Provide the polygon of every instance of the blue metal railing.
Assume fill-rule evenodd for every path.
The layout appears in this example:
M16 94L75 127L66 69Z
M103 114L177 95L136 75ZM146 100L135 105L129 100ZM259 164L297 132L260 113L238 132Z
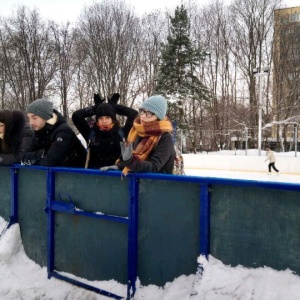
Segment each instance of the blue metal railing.
M55 226L54 221L56 212L78 215L86 217L103 219L114 222L120 222L128 225L128 242L127 265L127 291L126 300L134 296L136 289L135 283L137 278L138 242L138 213L139 209L138 205L139 185L140 179L161 180L198 183L200 191L199 195L200 207L199 216L200 220L199 241L199 253L207 258L210 252L210 185L217 185L247 186L283 190L300 191L300 184L295 183L273 182L219 178L188 176L178 176L162 174L140 173L131 173L126 176L129 180L128 193L128 217L94 213L77 210L72 200L68 195L70 201L64 201L61 199L55 199L55 174L60 173L72 173L102 176L116 176L121 178L121 173L117 171L99 172L98 170L63 168L28 167L19 165L15 165L11 167L11 208L10 225L14 223L18 222L18 169L41 169L47 171L47 197L46 201L47 223L47 264L48 278L55 277L69 282L100 294L116 299L123 299L124 297L97 288L60 274L54 270L55 254L55 238Z

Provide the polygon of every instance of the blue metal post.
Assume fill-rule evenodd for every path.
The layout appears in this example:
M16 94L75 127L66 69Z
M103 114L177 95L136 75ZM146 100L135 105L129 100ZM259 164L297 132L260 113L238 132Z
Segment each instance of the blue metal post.
M136 177L132 176L130 179L129 186L130 199L129 204L129 217L128 240L128 279L127 300L134 296L136 289L137 269L138 244L138 201L139 181Z
M16 168L12 167L10 169L11 179L11 183L10 181L11 187L11 207L10 218L8 226L8 228L12 225L18 222L18 171Z
M201 183L200 186L200 253L201 255L205 255L206 258L208 258L210 245L210 202L209 191L209 187L207 183Z
M55 256L54 249L54 213L51 209L51 201L55 199L55 172L50 169L49 169L47 173L47 194L46 207L46 211L48 215L47 222L47 266L48 278L50 278L54 268L54 254Z

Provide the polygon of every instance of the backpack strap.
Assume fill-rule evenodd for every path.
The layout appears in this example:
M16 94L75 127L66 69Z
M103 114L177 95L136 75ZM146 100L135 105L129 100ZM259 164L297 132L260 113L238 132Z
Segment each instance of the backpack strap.
M122 129L123 128L119 128L118 133L121 138L122 141L125 142L125 135Z
M90 133L88 139L87 147L88 149L91 142L94 138L96 134L95 130L92 128L91 127Z

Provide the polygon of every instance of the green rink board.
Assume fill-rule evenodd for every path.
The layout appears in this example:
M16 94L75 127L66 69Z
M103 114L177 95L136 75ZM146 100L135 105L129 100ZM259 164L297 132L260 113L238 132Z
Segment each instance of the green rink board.
M9 221L11 204L11 181L10 168L8 167L2 167L4 166L0 167L0 216L6 220L7 221Z
M128 202L129 196L128 181L126 178L122 179L119 177L105 176L84 174L60 173L55 173L55 196L56 200L62 200L67 201L71 198L76 207L79 209L90 212L102 212L106 214L115 215L126 217L128 216Z
M211 206L210 253L224 263L234 266L239 265L250 267L259 267L268 266L275 269L282 270L289 268L300 275L300 193L296 191L289 191L250 187L245 187L212 185L211 202Z
M113 279L124 284L127 284L127 257L128 249L127 244L128 230L128 226L124 224L103 220L81 216L76 216L69 214L57 213L55 220L55 259L54 266L55 270L67 272L89 280L109 280Z
M162 287L166 282L170 282L183 274L187 275L194 274L196 270L197 260L199 253L199 231L200 199L200 185L196 183L177 182L158 180L140 180L139 205L139 220L138 243L139 247L138 254L138 275L143 285L155 284Z
M299 191L288 191L254 187L219 185L211 185L210 222L210 254L225 263L234 266L258 267L267 266L279 270L290 269L300 275L300 202ZM195 274L199 252L200 208L200 183L178 182L156 179L139 179L138 213L138 276L142 285L154 284L162 286L180 276ZM108 280L113 279L125 284L127 279L128 229L127 224L57 212L55 218L55 270L67 272L91 280ZM89 212L99 212L128 218L129 180L125 178L87 174L55 173L55 200L68 202L72 199L77 209ZM19 168L18 215L23 243L27 256L42 266L47 266L47 215L44 210L47 196L47 171L43 170ZM10 178L10 168L0 167L0 215L8 218L10 213Z
M19 177L19 198L18 205L19 211L18 216L23 244L27 256L42 266L47 266L47 215L44 209L46 207L47 191L47 171L32 169L18 169Z
M55 217L55 270L67 272L91 280L107 280L114 279L124 284L127 283L128 230L128 225L123 223L58 212ZM98 212L117 216L128 217L128 202L129 196L128 181L119 177L102 176L81 174L76 174L56 173L55 199L69 202L70 197L78 209L88 212Z

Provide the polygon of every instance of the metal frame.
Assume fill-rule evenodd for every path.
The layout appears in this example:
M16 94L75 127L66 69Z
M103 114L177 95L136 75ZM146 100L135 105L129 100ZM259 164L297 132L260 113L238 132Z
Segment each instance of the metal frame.
M165 180L183 182L192 182L199 183L200 191L199 195L200 207L199 216L200 220L199 241L199 254L204 255L207 259L210 252L210 186L214 184L219 185L248 186L285 190L289 190L300 191L300 184L294 183L272 182L268 182L248 180L187 176L146 173L131 173L126 176L129 180L128 218L119 216L105 215L76 210L73 202L69 195L69 201L55 200L55 174L60 172L63 173L76 173L103 176L111 176L122 177L121 172L115 171L99 172L98 170L84 169L60 168L30 167L18 165L11 166L11 210L10 225L14 223L18 222L18 169L40 169L47 170L47 193L46 206L45 210L48 214L47 221L47 264L48 278L55 277L89 290L116 299L124 299L124 297L108 292L60 274L54 270L55 253L54 249L54 245L55 225L54 227L55 214L57 211L65 213L74 214L83 216L103 219L115 222L120 222L128 224L128 232L127 275L128 279L126 300L132 298L136 291L137 268L138 246L138 206L139 184L140 179ZM197 269L203 270L201 264Z
M75 206L70 196L68 195L70 201L55 200L55 171L59 172L62 170L56 169L56 170L49 168L47 176L47 192L46 211L48 215L48 219L47 233L48 237L47 242L47 264L48 278L54 277L84 288L105 296L115 299L124 299L124 297L92 286L60 274L54 270L55 252L54 242L55 228L55 212L67 213L75 215L78 215L111 221L124 223L128 225L128 261L127 259L128 271L127 298L129 299L135 294L135 283L137 275L137 265L136 261L137 251L137 242L136 221L133 215L136 215L137 192L138 190L135 183L131 184L134 186L130 190L129 204L128 205L129 217L116 216L76 210Z

